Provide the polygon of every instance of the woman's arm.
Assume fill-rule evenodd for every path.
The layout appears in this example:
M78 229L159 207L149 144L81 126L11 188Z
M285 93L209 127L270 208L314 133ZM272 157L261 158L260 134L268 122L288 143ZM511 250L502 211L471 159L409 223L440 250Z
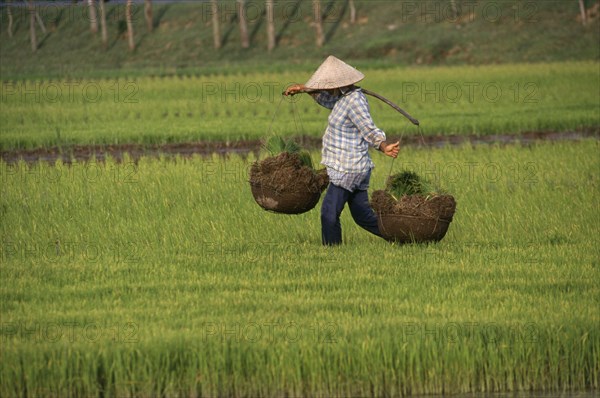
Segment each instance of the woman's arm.
M317 103L324 107L328 109L332 109L335 104L339 99L339 97L332 95L325 91L318 91L314 92L309 92L309 93ZM291 86L290 86L285 90L283 94L287 96L289 95L293 95L311 90L305 86L301 84L296 84Z
M307 91L307 87L301 84L295 84L290 86L285 90L283 94L286 96L293 95L303 92Z

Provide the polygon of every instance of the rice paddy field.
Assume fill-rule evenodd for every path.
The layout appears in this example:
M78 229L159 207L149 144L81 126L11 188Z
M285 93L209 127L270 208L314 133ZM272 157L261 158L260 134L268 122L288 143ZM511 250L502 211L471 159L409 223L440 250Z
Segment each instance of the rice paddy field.
M495 392L597 392L600 387L600 287L598 209L600 159L598 141L594 138L578 141L506 146L465 146L434 149L403 148L392 170L412 169L436 181L454 195L459 206L446 238L436 245L391 245L359 229L345 211L342 220L345 244L338 248L321 248L318 209L295 217L262 212L251 196L246 174L254 157L161 158L64 164L1 162L0 226L2 257L0 294L1 326L0 396L385 396ZM180 87L185 98L161 104L157 99L118 107L135 133L135 106L143 107L156 125L150 136L172 122L175 138L194 136L192 119L175 127L174 110L200 112L192 103L194 79L147 80L140 80L140 101L144 84ZM37 105L12 103L1 110L11 126L21 126L23 139L2 133L4 147L55 143L50 109ZM81 104L76 109L87 109L89 126L103 126L97 140L111 141L110 103ZM547 106L545 123L562 123L558 105L571 90L540 91L540 106ZM390 160L376 153L371 190L381 188L390 166ZM92 141L92 128L63 129L61 140ZM573 106L572 117L583 124L593 121L593 109L578 111ZM468 112L465 104L448 111L447 132L460 125L452 113ZM68 106L54 121L73 120L74 125L86 125ZM215 135L236 124L212 118ZM575 78L593 65L578 64L566 67ZM211 104L205 113L226 112L228 104ZM31 115L19 125L16 108L29 109ZM531 74L539 81L556 78L549 72ZM425 120L423 103L408 108ZM385 74L374 77L372 87L381 90ZM263 127L269 117L263 110L254 120ZM431 104L438 117L448 105ZM35 136L30 126L50 124ZM393 121L378 109L383 126ZM561 94L554 106L542 99ZM251 115L252 105L243 104L240 112ZM261 130L248 122L244 134ZM543 118L528 114L534 126ZM516 120L525 120L526 111L514 115ZM326 116L313 114L314 123ZM161 110L170 114L161 122ZM435 76L434 70L419 76Z
M281 92L292 82L304 82L312 71L308 69L291 72L258 72L206 75L192 73L185 75L119 77L103 79L72 79L2 80L1 91L0 151L46 147L68 147L75 144L115 144L126 143L155 144L208 140L229 142L264 137L273 119L272 131L287 136L291 135L320 137L327 119L327 110L318 106L307 95L281 100ZM566 62L475 66L374 68L366 71L367 78L360 84L394 101L420 121L422 133L428 135L471 134L483 135L545 131L598 130L600 115L600 99L596 88L600 87L597 61ZM372 98L370 102L374 119L389 135L397 137L414 133L414 127L385 104Z
M124 1L109 2L106 7L108 43L103 48L99 35L90 33L89 2L0 2L0 391L0 397L338 397L451 396L592 397L600 392L600 98L598 2L483 0L477 2L356 0L357 21L350 22L350 1L321 1L325 43L315 49L314 1L274 1L276 47L267 53L265 2L245 1L251 47L241 48L236 1L219 0L221 49L213 48L212 8L210 2L155 1L151 32L147 29L141 2L132 2L136 50L128 51ZM343 246L322 247L319 207L296 217L265 212L254 202L248 181L250 166L258 158L257 141L275 134L309 143L315 165L321 158L314 145L326 127L328 112L305 95L283 98L280 93L291 83L304 83L323 59L332 53L365 73L361 86L389 98L421 122L419 131L385 104L369 97L373 119L391 140L406 138L395 162L374 150L370 192L383 188L387 175L405 170L413 171L454 196L458 208L445 238L437 244L392 244L367 233L354 223L347 209L342 215ZM37 43L32 53L29 5L38 13ZM206 147L229 151L224 156L188 153Z

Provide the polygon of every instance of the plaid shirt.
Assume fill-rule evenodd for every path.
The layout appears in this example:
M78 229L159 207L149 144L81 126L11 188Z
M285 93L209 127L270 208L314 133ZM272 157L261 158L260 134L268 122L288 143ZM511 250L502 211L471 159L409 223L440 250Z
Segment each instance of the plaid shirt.
M328 126L323 137L322 164L333 170L344 173L366 173L375 167L368 153L369 145L379 150L380 143L386 140L385 133L375 126L370 114L369 104L360 88L354 88L340 96L334 96L324 92L314 96L315 100L324 107L332 110L328 119Z

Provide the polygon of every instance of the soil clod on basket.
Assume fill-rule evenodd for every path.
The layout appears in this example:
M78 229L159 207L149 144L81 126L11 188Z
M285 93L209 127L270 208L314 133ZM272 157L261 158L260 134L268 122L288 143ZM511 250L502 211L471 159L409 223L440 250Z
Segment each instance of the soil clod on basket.
M325 169L317 171L307 165L301 154L285 151L253 164L250 170L250 183L253 196L259 206L266 210L286 214L301 214L314 208L318 202L322 192L330 182Z
M250 182L273 190L279 192L316 192L320 193L327 187L329 180L325 169L316 171L304 164L297 153L283 152L275 156L269 157L261 161L255 162L250 169Z
M404 195L398 201L389 193L382 190L374 191L371 198L371 205L375 212L382 215L404 215L413 216L451 221L455 212L456 204L454 197L450 195L434 195L430 196L418 195Z

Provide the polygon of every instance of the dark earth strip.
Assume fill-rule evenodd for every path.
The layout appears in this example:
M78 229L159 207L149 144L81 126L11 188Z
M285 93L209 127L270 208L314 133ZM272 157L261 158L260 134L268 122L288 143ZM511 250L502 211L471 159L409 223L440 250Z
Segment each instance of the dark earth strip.
M0 152L0 159L7 163L15 163L22 160L29 164L41 161L52 163L61 160L66 163L87 161L93 159L97 161L102 161L108 156L119 162L127 155L129 159L135 161L144 156L158 157L163 156L170 157L174 156L189 157L194 155L209 156L213 154L225 155L232 154L238 154L244 156L253 153L258 156L262 144L261 140L242 140L233 142L219 141L205 141L163 144L159 145L129 144L105 145L74 145L66 147L54 147L25 150L9 150ZM518 143L527 145L539 141L577 141L588 138L600 139L600 127L582 129L563 132L528 132L520 134L485 135L448 135L428 136L412 135L402 137L401 146L433 147L456 146L468 143L472 145L489 144L505 145ZM321 138L315 137L302 136L296 137L296 141L306 149L321 149ZM387 138L391 143L401 138L396 136L391 136Z

